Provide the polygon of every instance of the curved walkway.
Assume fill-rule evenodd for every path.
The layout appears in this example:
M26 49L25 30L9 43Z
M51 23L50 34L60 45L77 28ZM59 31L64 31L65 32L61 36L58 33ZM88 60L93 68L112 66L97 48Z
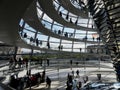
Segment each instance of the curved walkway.
M85 10L81 10L76 8L71 4L70 0L58 0L62 6L70 12L83 18L88 18L88 10L87 9Z
M42 33L46 35L49 35L56 38L61 39L72 41L81 42L85 42L84 40L80 39L68 38L64 36L60 36L60 35L54 33L43 26L37 15L36 7L36 3L35 2L30 6L29 10L27 10L24 16L24 18L25 22L35 29L36 30L37 30ZM93 43L91 44L98 43L97 41L95 42L96 41L91 41L87 40L86 42L89 43Z
M96 29L89 28L75 25L75 24L70 23L64 20L58 13L55 9L53 5L53 1L51 0L46 0L48 1L43 0L39 0L37 1L41 4L40 5L45 13L55 21L61 24L67 26L65 27L70 27L76 29L87 31L96 31Z

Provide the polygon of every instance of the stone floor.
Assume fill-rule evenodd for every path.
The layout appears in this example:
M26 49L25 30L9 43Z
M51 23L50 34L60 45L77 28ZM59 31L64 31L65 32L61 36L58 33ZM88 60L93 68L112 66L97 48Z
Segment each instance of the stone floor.
M51 87L49 88L46 87L46 83L43 83L38 86L34 86L30 89L33 90L57 90L57 89L61 90L65 90L66 86L67 74L69 74L67 73L72 74L71 72L73 71L75 72L74 77L76 79L82 81L83 86L84 85L83 78L86 74L89 78L89 81L98 81L97 76L97 74L101 74L102 76L101 80L103 81L101 82L116 82L116 78L113 67L112 67L111 63L103 63L105 62L101 63L104 67L105 68L99 67L77 67L63 68L59 68L59 69L55 67L46 67L46 76L49 76L51 78L52 82ZM43 68L37 67L38 68L33 68L31 71L32 74L39 72L42 72L43 70ZM21 77L23 77L26 73L26 69L23 69L25 70L19 72L18 76ZM4 75L7 77L5 81L2 83L6 84L9 79L9 75ZM79 77L76 77L76 70L79 70L80 72L80 73ZM29 90L29 88L25 89L28 90ZM5 69L8 67L4 67ZM0 90L2 90L1 88Z

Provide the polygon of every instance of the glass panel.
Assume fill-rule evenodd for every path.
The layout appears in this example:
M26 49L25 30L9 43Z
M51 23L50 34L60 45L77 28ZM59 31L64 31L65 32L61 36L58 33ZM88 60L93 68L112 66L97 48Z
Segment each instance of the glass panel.
M19 25L22 26L24 22L23 18L22 20L21 18Z
M36 32L36 30L34 29L26 23L24 28L29 29L31 31Z
M72 41L70 41L62 40L61 44L63 47L63 51L72 51Z
M40 40L41 43L42 41L42 45L40 42L40 48L47 48L47 42L45 41Z
M71 44L72 44L72 41L62 40L62 43Z
M75 29L65 27L64 30L64 32L73 33L74 33L74 31Z
M63 51L67 51L71 52L73 50L70 48L64 48L64 44L63 46Z
M26 33L28 38L36 36L34 35L36 34L25 29L23 29L23 33Z
M78 25L85 27L87 27L88 19L79 19L78 21Z
M57 25L54 24L52 30L54 33L58 34L59 29L62 33L62 31L63 27L61 27Z
M64 28L64 31L63 36L73 38L74 34L74 29L70 28Z
M49 42L55 42L60 43L60 39L54 38L55 37L50 37Z
M44 26L48 29L51 30L51 26L52 24L50 22L43 20L41 21Z
M40 19L43 13L43 11L41 11L38 7L37 10L37 14Z
M56 10L57 10L59 6L59 2L56 0L53 2L53 6L54 5Z
M83 39L86 35L86 31L84 31L76 30L75 37L76 38L82 40L83 40Z
M64 26L54 21L54 24L62 27Z
M25 53L31 53L31 49L23 48L21 50L22 54Z
M50 17L45 14L43 16L43 20L45 20L52 23L53 21Z
M84 52L85 44L84 42L74 42L73 48L73 52L80 52L80 47L81 49L82 47L81 52Z
M56 50L58 50L58 46L61 45L57 42L58 43L50 42L51 49Z
M37 37L39 40L46 41L48 40L48 36L40 34L37 34Z

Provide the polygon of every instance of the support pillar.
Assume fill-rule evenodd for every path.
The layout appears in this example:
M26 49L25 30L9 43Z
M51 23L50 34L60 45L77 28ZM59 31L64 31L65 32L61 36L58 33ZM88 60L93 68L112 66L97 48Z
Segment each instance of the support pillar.
M116 79L119 83L120 81L120 61L116 61L118 62L113 63L115 69L116 75Z
M28 68L27 72L28 72L30 76L31 74L31 61L33 53L33 49L31 49L30 59L28 61Z
M18 51L18 47L16 45L14 48L14 56L13 54L14 59L16 59L17 51Z

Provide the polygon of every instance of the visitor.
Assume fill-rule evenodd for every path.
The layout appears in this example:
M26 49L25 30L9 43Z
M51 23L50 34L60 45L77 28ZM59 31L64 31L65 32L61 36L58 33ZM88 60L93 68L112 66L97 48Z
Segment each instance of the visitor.
M60 44L58 47L58 48L60 52Z
M59 14L62 18L62 12L60 10Z
M82 82L80 80L78 83L78 89L80 90L82 86Z
M50 43L48 41L47 44L48 49L50 49Z
M66 18L68 21L69 16L67 13Z
M58 30L58 34L61 35L61 30Z
M31 76L31 70L30 69L28 70L27 71L26 75L29 76Z
M65 32L64 36L65 34L65 37L68 37L68 32Z
M30 43L33 42L33 37L30 37Z
M70 60L70 64L72 65L72 60Z
M71 72L74 78L74 70L71 71L73 72Z
M49 59L47 59L47 66L49 66Z
M70 23L74 23L72 21L72 18L70 18Z
M72 89L73 90L78 90L77 84L77 80L73 80Z
M43 71L41 77L41 83L45 82L45 71Z
M24 33L24 38L27 38L27 33Z
M40 45L39 44L39 41L37 37L36 39L36 46Z
M88 80L88 76L84 76L83 79L83 80L85 84Z
M42 41L39 41L39 44L42 45Z
M22 61L20 57L18 61L19 68L23 67L22 66Z
M47 75L46 82L46 87L51 87L51 80Z
M37 85L38 87L40 83L41 85L41 74L39 72L36 74L37 80Z
M79 70L77 70L76 73L77 76L79 76Z
M75 25L77 25L78 21L77 19L75 22Z

